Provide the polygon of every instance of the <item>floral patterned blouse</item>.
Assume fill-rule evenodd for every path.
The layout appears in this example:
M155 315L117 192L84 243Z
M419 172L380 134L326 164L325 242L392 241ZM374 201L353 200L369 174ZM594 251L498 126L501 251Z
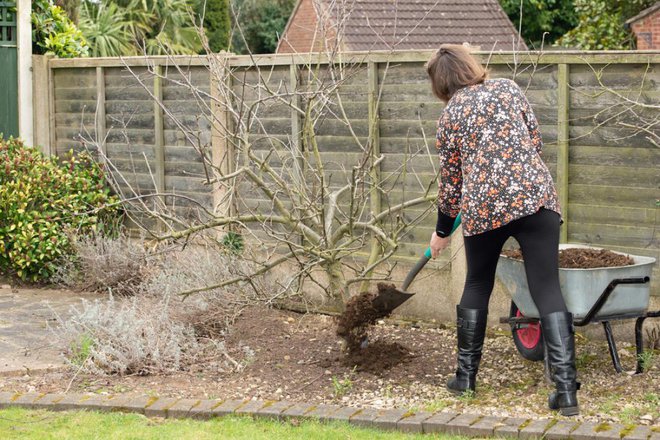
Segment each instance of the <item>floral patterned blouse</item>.
M537 121L525 96L516 83L507 79L487 79L484 83L462 88L455 93L447 104L439 120L436 146L439 151L440 175L438 201L439 213L454 218L461 212L464 235L471 236L495 229L519 218L535 213L542 207L561 214L556 191L550 172L541 158L542 142Z

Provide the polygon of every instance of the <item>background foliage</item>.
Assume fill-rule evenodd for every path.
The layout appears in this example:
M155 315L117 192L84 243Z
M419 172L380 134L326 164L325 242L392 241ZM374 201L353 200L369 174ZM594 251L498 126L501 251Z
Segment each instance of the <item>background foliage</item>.
M530 49L540 49L542 42L547 47L579 23L573 5L573 0L521 0L500 0L500 3L517 30L521 28L521 36ZM522 26L520 22L521 17L521 2L522 4Z
M630 49L634 48L634 35L624 26L626 20L636 15L644 9L654 4L656 0L500 0L501 5L516 28L520 27L522 37L531 49L540 49L542 39L547 47L549 44L585 50L603 50ZM520 23L522 8L522 24Z
M80 29L92 47L92 53L96 56L111 56L148 54L149 55L176 54L195 54L201 50L201 43L193 22L194 15L192 5L186 0L83 0L80 7Z
M284 29L296 3L296 0L232 0L232 8L234 16L234 27L231 51L238 54L255 53L274 53L277 47L278 40Z
M69 18L63 9L56 5L50 0L33 0L31 17L33 50L33 54L50 54L64 58L79 57L88 55L88 46L86 41L81 32Z
M207 37L209 46L212 52L217 52L228 49L230 45L231 35L231 9L229 0L198 0L197 13L198 17L203 17L203 25L206 37Z
M0 273L14 274L24 280L39 281L46 280L56 271L59 260L72 252L70 237L74 234L87 234L96 231L105 232L117 223L118 209L105 206L117 201L106 186L103 172L87 154L73 155L61 162L56 158L45 157L38 150L25 146L21 140L0 138Z
M565 34L557 43L562 46L579 48L585 50L614 50L619 49L624 50L634 48L635 39L632 33L624 27L625 21L634 16L644 9L654 4L656 0L573 0L578 19L578 23L576 27Z

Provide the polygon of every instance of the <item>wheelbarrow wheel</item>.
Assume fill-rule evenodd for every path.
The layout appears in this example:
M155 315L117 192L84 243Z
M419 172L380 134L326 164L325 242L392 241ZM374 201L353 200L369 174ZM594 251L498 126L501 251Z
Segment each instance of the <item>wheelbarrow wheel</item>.
M523 358L533 361L541 361L544 357L544 347L542 333L540 323L521 324L519 329L516 325L512 325L512 334L515 346ZM522 317L522 314L514 302L512 300L510 311L510 317Z

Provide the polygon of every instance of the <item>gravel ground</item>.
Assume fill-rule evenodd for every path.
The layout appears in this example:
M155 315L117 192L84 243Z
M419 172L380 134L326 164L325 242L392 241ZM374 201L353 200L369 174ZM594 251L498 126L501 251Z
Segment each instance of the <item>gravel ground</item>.
M355 363L342 352L341 341L335 336L335 318L323 315L304 314L261 308L245 310L225 341L231 357L240 361L241 369L222 372L220 355L197 365L190 371L164 376L93 376L74 371L61 371L0 377L0 391L12 391L125 393L206 398L233 398L286 399L322 403L339 402L346 405L435 410L447 408L490 415L529 417L560 417L547 409L547 396L552 388L545 380L542 362L527 361L518 354L507 326L489 328L475 396L456 397L445 391L444 384L455 368L455 329L450 326L442 328L420 327L409 324L379 323L370 333L369 355L366 362ZM582 389L579 393L581 413L577 420L642 424L660 428L660 351L648 351L648 370L639 376L629 372L615 374L605 341L589 340L577 335L577 358ZM624 368L633 369L635 365L634 346L619 341L619 351Z

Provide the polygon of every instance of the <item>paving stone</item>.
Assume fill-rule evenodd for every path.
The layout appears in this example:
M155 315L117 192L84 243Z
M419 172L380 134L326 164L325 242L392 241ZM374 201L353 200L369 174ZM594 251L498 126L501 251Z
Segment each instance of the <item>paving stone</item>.
M624 430L624 426L619 424L600 424L596 426L594 438L598 439L617 440L621 438L620 431Z
M285 417L300 417L304 415L309 411L314 410L314 405L306 403L296 403L284 411L280 414Z
M634 427L631 431L626 434L624 438L626 440L646 440L650 435L651 431L650 427L639 425Z
M202 400L196 405L191 408L189 413L189 417L196 419L207 420L212 418L216 416L213 412L214 409L224 402L217 399L212 400Z
M0 409L8 407L12 402L13 397L17 393L9 392L0 392Z
M247 402L244 400L235 400L227 400L223 402L218 406L213 409L213 416L223 416L233 414L237 408L245 404Z
M474 436L485 437L489 437L493 436L495 428L499 424L505 419L505 417L489 416L485 416L469 427L469 435Z
M548 440L561 440L569 438L569 434L573 431L577 424L576 422L561 420L554 425L545 432L545 438Z
M534 419L529 423L521 430L519 431L518 438L521 439L541 439L551 421L548 419Z
M43 397L43 393L32 392L28 392L30 393L25 393L21 394L17 397L13 398L11 405L25 408L32 408L32 405L36 399L37 400L42 397Z
M397 429L402 432L415 433L423 433L423 422L432 416L434 414L424 411L415 413L409 413L407 414L397 422Z
M364 427L369 427L373 426L373 421L380 415L381 411L373 408L363 408L350 417L349 422L354 425Z
M448 422L445 428L444 432L451 434L460 435L470 436L471 434L470 426L476 423L476 422L483 417L479 414L463 413L452 419Z
M513 438L518 438L520 428L518 428L529 420L525 418L511 417L505 419L501 422L496 425L494 429L494 435L498 437Z
M145 414L146 409L156 398L148 396L144 396L134 396L127 399L122 405L119 410L126 412L130 412L134 413Z
M50 410L57 411L64 411L82 409L81 405L92 396L87 395L73 394L66 394L63 398L50 407Z
M329 421L337 421L348 422L352 416L357 414L360 410L359 408L351 407L341 407L340 409L328 415L326 418Z
M381 411L378 417L373 420L372 424L374 428L381 429L387 429L392 430L397 428L397 422L409 411L402 409L391 409L389 410Z
M442 411L434 414L429 418L423 421L423 433L433 433L446 432L447 423L458 416L460 414L453 412L446 411Z
M327 418L334 413L342 408L342 407L338 405L328 404L319 404L310 411L305 414L305 417L313 418L317 419L322 422L326 422L331 419Z
M150 417L159 417L166 418L168 409L181 399L177 398L161 397L145 407L144 412L145 416Z
M32 404L32 408L39 409L46 409L50 410L52 406L56 404L64 398L66 394L53 393L51 394L45 394L44 396L37 400Z
M180 399L172 406L167 409L167 418L184 418L188 417L190 411L193 406L197 405L201 401L198 399Z
M100 400L99 405L102 411L121 411L122 405L130 405L131 398L127 396L116 395L114 396L105 396L108 398ZM144 406L143 404L142 408L143 410Z
M249 401L236 409L235 414L242 415L253 415L260 409L266 406L267 402L260 400L249 400Z
M106 401L108 401L111 396L105 395L92 395L87 398L83 400L81 400L75 409L84 409L94 411L109 411L110 407L106 405Z
M594 438L596 434L595 430L597 426L597 424L589 422L582 422L571 434L571 439L576 440L590 440Z
M294 405L294 402L281 400L279 401L275 401L269 402L253 414L257 417L260 417L278 419L280 418L282 412Z

